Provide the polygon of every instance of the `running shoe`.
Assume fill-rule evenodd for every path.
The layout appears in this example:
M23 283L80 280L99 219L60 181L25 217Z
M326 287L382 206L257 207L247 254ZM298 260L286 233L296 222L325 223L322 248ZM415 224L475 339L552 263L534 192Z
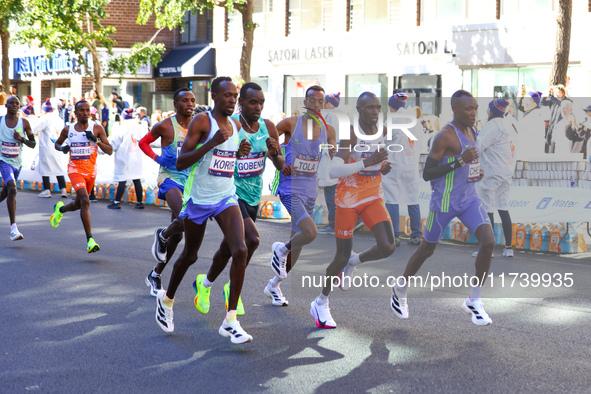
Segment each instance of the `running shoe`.
M332 328L336 328L336 323L333 319L331 315L328 300L327 298L325 305L319 305L316 300L311 302L311 307L310 312L312 316L315 320L317 327L322 328L328 329Z
M401 244L401 242L400 237L395 237L395 247L399 247Z
M114 201L108 205L107 208L110 209L121 209L121 203L119 203Z
M145 279L145 282L148 287L150 287L150 294L155 297L157 296L157 292L162 289L161 278L160 274L154 277L153 275L152 277L153 269Z
M514 257L514 252L512 248L505 248L503 251L503 256L506 257Z
M264 290L264 294L272 299L272 305L277 306L288 306L289 304L288 300L284 297L280 288L279 287L275 288L273 288L271 284L272 282L272 278L267 285Z
M472 256L473 257L477 257L478 255L478 251L477 251L473 253ZM491 257L492 258L494 258L495 257L494 252Z
M205 274L201 274L196 277L196 279L193 283L193 287L196 293L196 295L194 299L194 303L198 311L204 314L208 314L210 307L210 300L209 302L210 294L210 288L203 287L203 281L205 278Z
M224 317L224 320L218 331L221 336L226 337L230 337L232 343L239 344L249 342L253 340L253 337L244 331L240 325L239 321L235 320L234 322L228 323Z
M228 310L228 306L230 289L230 281L224 285L223 292L226 310ZM237 315L244 315L245 313L243 303L242 304L241 296L239 296L237 306Z
M157 322L161 329L167 333L172 333L174 330L173 316L173 312L172 307L166 307L163 302L163 298L166 293L166 290L159 290L156 295L157 301L157 308L155 317Z
M392 288L391 307L392 309L399 318L406 319L409 317L409 312L406 298L399 298L396 292L394 287Z
M12 241L22 240L24 238L22 234L17 230L19 229L14 229L16 230L11 230L11 232L10 236Z
M324 227L324 228L317 231L318 234L325 234L334 235L335 233L335 229L329 226Z
M91 203L95 203L98 202L98 198L97 200L96 196L91 196L90 195L89 200Z
M167 240L163 240L161 236L162 232L166 229L162 228L155 229L154 238L154 242L152 246L152 254L154 258L155 258L157 262L162 264L166 263L167 247Z
M64 198L68 198L68 195L67 190L68 189L65 188L61 189L61 197Z
M49 189L47 189L38 194L39 199L40 198L51 198L51 193Z
M421 238L419 237L411 237L409 241L408 242L409 245L413 245L416 246L420 245L421 241Z
M472 315L472 322L477 325L482 325L484 326L492 324L492 320L488 315L484 309L483 305L481 301L476 301L472 302L468 297L462 305L462 310L466 313Z
M351 256L349 259L348 263L341 272L340 275L340 282L339 286L341 290L346 291L350 289L352 282L353 278L353 274L356 268L356 267L351 265L350 262L353 257L357 255L357 253L352 252Z
M60 208L64 206L63 202L59 201L58 202L58 203L54 205L54 212L50 218L50 222L52 227L57 228L59 225L63 216L63 212L60 212Z
M100 250L100 247L95 241L92 237L88 239L87 245L87 249L88 253L92 253L97 252Z
M138 202L135 206L134 208L137 209L145 209L145 207L143 203L142 202Z
M283 254L278 250L282 247L285 247L285 244L281 242L274 242L272 248L271 267L273 271L280 279L284 279L287 277L286 264L288 254Z

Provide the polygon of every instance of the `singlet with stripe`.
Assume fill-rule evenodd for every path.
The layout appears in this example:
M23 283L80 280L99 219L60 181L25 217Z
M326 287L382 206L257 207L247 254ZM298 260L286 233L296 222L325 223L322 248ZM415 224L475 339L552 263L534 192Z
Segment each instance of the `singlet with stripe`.
M321 132L319 138L313 141L308 140L304 134L303 127L303 120L304 116L299 116L293 133L288 143L284 146L285 163L292 165L292 171L290 176L286 176L279 172L277 193L285 196L293 194L297 196L306 196L314 199L318 192L317 179L317 174L321 153L320 146L327 143L327 131L325 125L321 121Z
M13 128L9 128L6 124L6 116L2 116L0 124L0 141L1 147L0 160L18 169L22 166L22 148L23 143L14 139L14 132L17 131L25 138L27 138L24 132L22 118L18 117L17 125Z
M174 134L173 142L166 147L162 148L162 155L168 155L172 154L176 159L180 152L187 133L185 132L177 121L176 114L170 118L173 126ZM161 184L167 178L172 180L179 184L184 186L189 175L189 168L182 171L163 167L159 167L158 184Z
M480 165L479 158L456 169L442 177L431 180L432 195L430 205L430 210L436 212L459 212L465 204L479 198L475 190L475 183L478 179L480 174ZM459 155L451 156L444 156L438 165L451 163L458 159L465 150L470 147L476 147L475 143L471 142L453 123L447 123L453 127L462 147L462 151ZM471 130L476 141L476 134L474 129Z
M253 206L258 206L261 200L263 185L263 174L265 167L268 148L266 142L269 137L267 128L263 118L258 119L259 128L256 133L252 133L243 128L239 131L239 141L246 139L251 145L251 151L249 155L238 158L234 174L234 181L236 188L236 195L247 204ZM236 114L231 116L240 123L240 115Z
M212 205L220 202L227 197L234 195L236 191L233 176L236 162L236 158L240 142L236 123L232 119L228 119L231 124L233 133L224 143L216 146L204 155L200 161L192 166L189 170L189 175L185 187L183 199L185 207L190 200L193 204L206 205ZM212 138L219 129L217 122L209 111L207 112L210 122L210 132L205 142L197 145L196 150Z
M96 177L97 173L96 158L97 160L97 143L90 141L86 136L85 131L89 131L93 132L95 124L94 122L89 122L87 128L81 132L75 130L75 124L69 124L68 137L66 142L70 147L70 158L68 166L68 173L76 173L86 177Z
M381 174L382 162L381 163L368 167L350 176L340 178L336 189L335 198L336 205L342 208L353 208L357 206L374 200L383 198L383 191L381 182L382 178ZM358 139L357 144L352 149L346 164L358 162L369 158L377 149L380 144L382 149L386 149L384 142L384 137L383 135L375 140L367 140ZM366 135L360 125L359 126L359 133Z

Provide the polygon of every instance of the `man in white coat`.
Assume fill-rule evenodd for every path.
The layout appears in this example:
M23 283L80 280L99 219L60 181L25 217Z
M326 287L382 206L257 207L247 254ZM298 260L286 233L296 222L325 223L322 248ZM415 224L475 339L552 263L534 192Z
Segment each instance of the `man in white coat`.
M65 173L66 164L65 155L55 149L54 145L63 128L63 121L48 98L43 104L41 108L43 114L40 118L38 123L34 126L33 131L34 135L39 135L39 160L38 168L43 181L43 191L37 196L43 198L51 198L50 181L50 177L55 176L61 190L61 195L64 199L68 197L66 188Z
M405 148L400 152L389 152L388 161L392 163L392 170L382 177L382 183L386 207L391 217L395 235L396 246L400 246L399 205L407 205L410 219L411 231L409 245L419 245L421 241L421 218L418 198L419 172L419 163L421 144L420 138L423 134L421 123L414 126L408 130L420 140L412 140L400 130L394 130L390 144L398 144ZM416 118L416 110L409 111L405 109L408 96L403 93L395 93L388 101L390 112L407 114L409 118ZM400 122L408 123L408 119L404 119Z
M515 168L515 141L518 136L510 118L505 117L509 101L502 99L495 99L490 102L487 110L488 118L477 138L477 144L480 155L480 166L484 173L483 179L475 184L476 190L489 217L494 230L494 209L498 210L502 223L505 240L505 248L502 256L513 257L512 240L512 225L509 213L509 195L512 178ZM476 257L478 252L472 256Z
M137 199L136 209L144 209L143 198L143 190L141 182L142 168L142 153L138 145L139 140L148 132L148 128L146 124L135 118L132 107L123 111L122 118L122 122L114 127L110 142L115 153L114 156L115 163L114 168L114 181L118 182L118 186L115 198L113 202L107 206L110 209L121 209L121 202L126 186L127 180L133 180Z
M519 151L517 158L523 161L531 161L542 158L545 160L544 156L545 150L545 124L543 112L540 106L542 96L542 92L536 91L530 91L522 100L521 104L523 113L519 122L520 135L518 141L518 146L528 147Z

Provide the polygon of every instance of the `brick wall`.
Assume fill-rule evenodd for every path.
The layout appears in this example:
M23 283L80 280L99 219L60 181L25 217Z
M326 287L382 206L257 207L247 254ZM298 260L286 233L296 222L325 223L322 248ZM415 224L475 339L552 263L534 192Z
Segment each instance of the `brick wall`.
M50 98L51 96L51 81L47 80L41 82L41 97L39 98L35 98L36 100L34 101L40 101L38 102L42 105L46 98Z

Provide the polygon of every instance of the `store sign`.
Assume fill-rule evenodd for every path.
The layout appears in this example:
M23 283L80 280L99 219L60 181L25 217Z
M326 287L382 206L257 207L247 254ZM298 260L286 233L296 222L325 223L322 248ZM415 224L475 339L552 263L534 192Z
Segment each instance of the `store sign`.
M13 59L14 69L14 79L21 79L36 76L49 76L73 74L80 74L80 69L76 57L69 54L61 53L63 54L54 54L51 58L45 55L21 57Z
M429 41L424 41L402 42L396 44L396 52L398 56L432 55L439 54L453 54L451 43L448 43L448 40L433 40Z
M329 45L327 46L315 46L296 48L292 48L272 49L268 51L268 61L273 64L282 64L305 63L315 62L336 61L338 60L336 51L334 46Z

